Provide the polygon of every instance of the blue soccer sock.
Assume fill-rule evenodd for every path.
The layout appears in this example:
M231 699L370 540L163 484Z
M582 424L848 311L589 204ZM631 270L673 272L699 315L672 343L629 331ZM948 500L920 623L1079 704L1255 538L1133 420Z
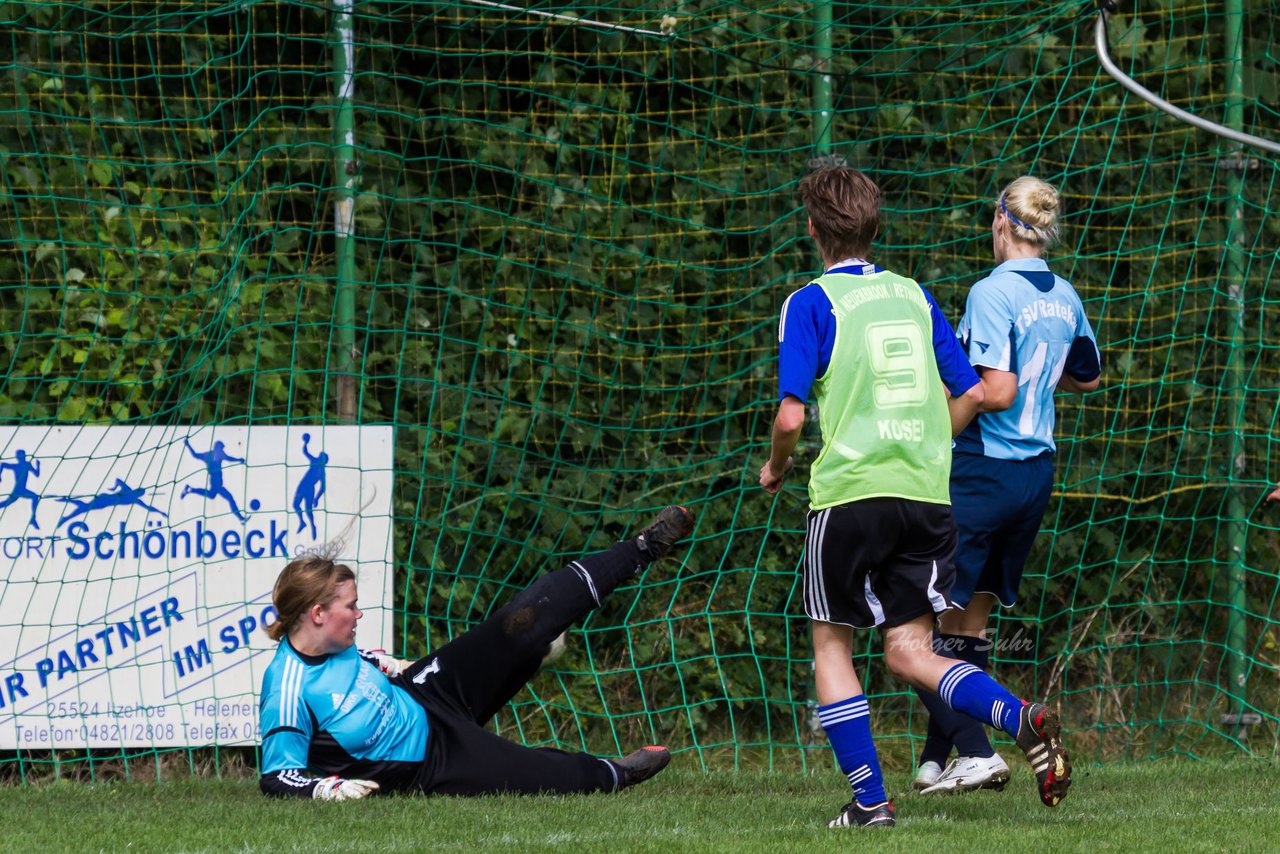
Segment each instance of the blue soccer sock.
M963 723L972 723L967 717L949 707L935 692L915 687L916 693L928 711L928 722L926 739L918 761L919 766L931 761L945 768L953 746L951 733ZM960 658L954 636L934 632L933 638L933 650L936 655L947 658Z
M988 723L1017 738L1022 702L974 664L960 663L950 668L944 675L938 687L938 694L945 703L952 708L984 723Z
M881 769L872 737L869 719L869 709L865 696L861 694L818 709L819 719L831 744L841 771L846 774L858 803L864 806L877 805L887 800Z
M970 757L988 758L996 754L987 736L985 727L980 723L964 715L952 711L953 718L949 723L948 733L958 755ZM957 658L980 668L986 673L989 669L990 650L992 645L989 639L964 636L943 636L952 641Z

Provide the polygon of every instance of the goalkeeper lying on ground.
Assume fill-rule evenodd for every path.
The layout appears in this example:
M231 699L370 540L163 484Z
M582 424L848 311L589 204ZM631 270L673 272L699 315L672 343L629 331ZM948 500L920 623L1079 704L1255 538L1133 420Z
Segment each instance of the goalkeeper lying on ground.
M343 800L380 792L409 791L455 795L614 792L652 777L668 764L671 754L663 747L644 747L620 759L524 747L485 730L485 725L536 673L553 640L601 603L602 598L667 552L692 531L693 517L683 506L664 508L639 535L541 577L486 620L417 662L409 663L355 649L355 625L360 618L354 574L348 566L318 557L297 559L284 568L273 589L273 601L280 617L267 631L281 645L263 677L259 719L263 733L261 789L268 794Z

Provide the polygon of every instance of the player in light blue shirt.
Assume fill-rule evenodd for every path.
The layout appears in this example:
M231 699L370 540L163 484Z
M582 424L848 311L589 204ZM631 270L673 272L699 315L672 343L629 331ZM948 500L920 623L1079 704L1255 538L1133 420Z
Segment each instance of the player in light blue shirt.
M264 791L274 794L295 794L316 796L316 787L326 783L304 772L308 768L338 769L353 778L379 781L380 786L389 790L411 788L426 752L429 729L425 708L406 691L393 687L376 654L363 652L352 646L330 654L313 655L301 651L284 637L264 676L260 720L264 729L262 769Z
M1023 460L1054 452L1055 392L1060 386L1070 390L1090 383L1096 388L1101 368L1096 340L1080 299L1068 281L1052 273L1041 257L1012 257L1004 261L971 288L957 334L974 367L992 375L991 382L1005 383L1004 401L1013 393L1007 409L982 411L957 440L955 451L1008 460Z
M983 385L986 402L954 444L950 489L958 535L956 580L951 595L957 609L941 615L936 642L941 652L986 670L991 646L984 630L995 604L1014 606L1026 559L1037 534L1053 487L1055 391L1086 392L1098 388L1101 369L1099 349L1080 299L1069 282L1052 272L1040 255L1058 239L1059 192L1052 185L1026 175L1012 182L998 197L992 228L993 250L998 267L971 288L957 334ZM919 692L930 712L929 732L913 785L924 793L1003 787L1009 776L1008 766L994 751L982 727L957 714L926 692ZM954 745L958 758L946 764Z

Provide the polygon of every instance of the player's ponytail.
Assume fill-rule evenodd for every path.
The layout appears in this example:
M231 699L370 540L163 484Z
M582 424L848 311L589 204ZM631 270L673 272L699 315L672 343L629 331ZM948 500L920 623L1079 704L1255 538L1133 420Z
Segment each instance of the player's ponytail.
M997 201L997 208L1003 212L1007 219L1011 236L1027 241L1046 249L1058 241L1060 234L1059 218L1061 205L1060 193L1056 187L1040 179L1028 175L1013 180L1001 193Z
M355 575L350 567L321 556L308 556L296 559L288 564L279 575L273 588L272 601L278 616L274 623L264 626L264 630L273 641L280 641L290 633L312 606L329 602L333 598L337 586L344 581L355 581Z

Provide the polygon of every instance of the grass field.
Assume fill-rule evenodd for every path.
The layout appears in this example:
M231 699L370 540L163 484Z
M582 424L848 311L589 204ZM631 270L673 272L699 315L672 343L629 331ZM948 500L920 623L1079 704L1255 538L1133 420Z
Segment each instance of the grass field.
M163 783L58 783L0 788L0 851L216 852L443 851L708 852L809 852L863 850L912 852L1139 851L1280 851L1280 804L1275 763L1159 761L1078 768L1070 797L1056 811L1041 807L1033 792L1029 771L1018 766L1006 791L928 798L908 792L905 774L890 775L900 822L895 830L827 830L824 824L848 798L839 775L750 772L703 774L679 768L678 763L653 781L617 796L461 799L398 797L339 803L270 800L258 794L255 781L188 779Z

